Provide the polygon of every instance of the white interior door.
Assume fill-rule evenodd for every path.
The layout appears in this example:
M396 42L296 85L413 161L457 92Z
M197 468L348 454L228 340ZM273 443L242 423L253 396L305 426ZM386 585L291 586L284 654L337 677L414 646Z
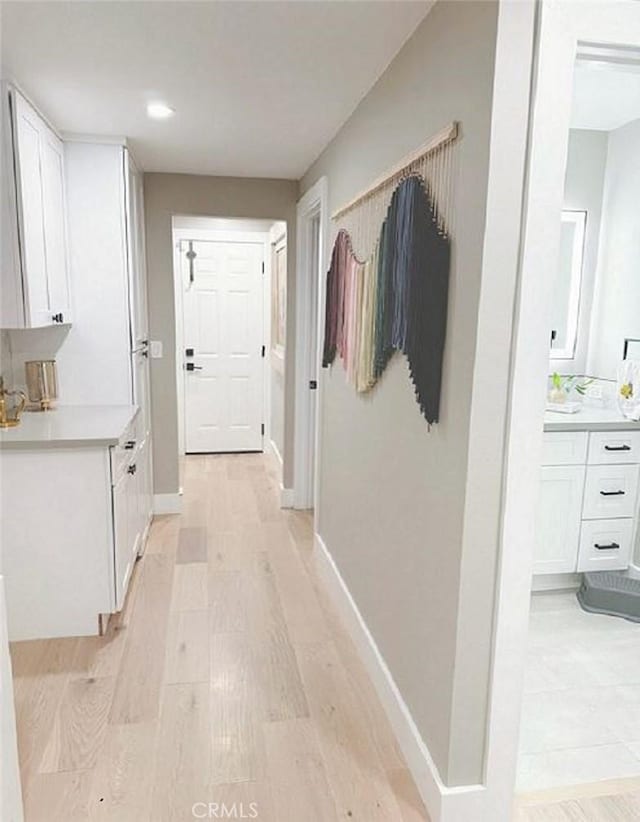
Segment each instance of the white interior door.
M263 329L263 279L264 247L261 243L209 241L181 242L184 325L185 429L186 453L261 451L263 447L264 338Z

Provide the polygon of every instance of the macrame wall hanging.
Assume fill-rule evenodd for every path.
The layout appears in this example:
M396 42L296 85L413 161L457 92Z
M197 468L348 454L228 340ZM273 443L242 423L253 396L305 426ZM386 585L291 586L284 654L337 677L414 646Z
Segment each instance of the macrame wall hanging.
M349 382L360 392L369 392L380 378L393 354L398 350L406 356L418 403L429 425L438 421L441 379L447 315L451 239L454 210L455 145L458 134L458 124L454 123L432 138L420 149L331 216L338 230L326 283L326 304L323 367L331 366L337 355L343 362Z

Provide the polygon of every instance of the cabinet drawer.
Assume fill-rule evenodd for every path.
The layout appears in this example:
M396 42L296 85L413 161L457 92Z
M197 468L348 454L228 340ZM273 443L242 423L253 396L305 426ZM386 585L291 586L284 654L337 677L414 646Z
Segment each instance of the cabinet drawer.
M587 432L546 432L543 437L543 447L542 466L565 465L578 465L586 463L588 436Z
M136 449L136 436L135 421L126 428L117 445L111 448L111 476L113 486L117 483L119 477L125 470L127 466L133 457Z
M636 502L639 465L596 465L587 467L583 511L583 519L606 519L622 517L634 517L636 513Z
M590 435L588 454L588 464L640 463L640 431L620 431L618 432L595 432Z
M629 519L609 520L583 521L582 525L577 570L581 572L589 571L622 569L628 567L630 559L633 529L633 520Z

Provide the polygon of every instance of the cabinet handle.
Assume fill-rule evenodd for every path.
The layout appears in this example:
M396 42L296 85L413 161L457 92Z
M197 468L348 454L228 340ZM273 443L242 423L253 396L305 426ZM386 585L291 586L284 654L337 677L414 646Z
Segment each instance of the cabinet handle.
M137 472L137 467L135 463L128 466L127 471L129 474L133 475Z
M601 496L612 496L625 495L626 492L622 490L619 490L615 491L600 491Z
M133 450L136 444L136 440L130 440L129 442L128 440L124 446L125 450Z
M609 544L599 544L597 543L593 546L598 550L613 550L621 548L618 543L613 542Z
M612 446L606 445L604 446L604 450L609 451L630 451L632 447L626 444L624 444L620 446Z

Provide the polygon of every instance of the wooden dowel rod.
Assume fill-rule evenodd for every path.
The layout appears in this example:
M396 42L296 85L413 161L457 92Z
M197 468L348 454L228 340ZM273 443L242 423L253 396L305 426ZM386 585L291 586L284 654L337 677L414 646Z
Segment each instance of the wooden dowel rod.
M439 148L443 145L456 139L459 132L459 123L454 121L433 136L418 149L406 157L399 163L376 180L371 186L335 211L332 215L332 219L334 220L351 210L362 201L384 187L390 180L403 172L421 158Z

